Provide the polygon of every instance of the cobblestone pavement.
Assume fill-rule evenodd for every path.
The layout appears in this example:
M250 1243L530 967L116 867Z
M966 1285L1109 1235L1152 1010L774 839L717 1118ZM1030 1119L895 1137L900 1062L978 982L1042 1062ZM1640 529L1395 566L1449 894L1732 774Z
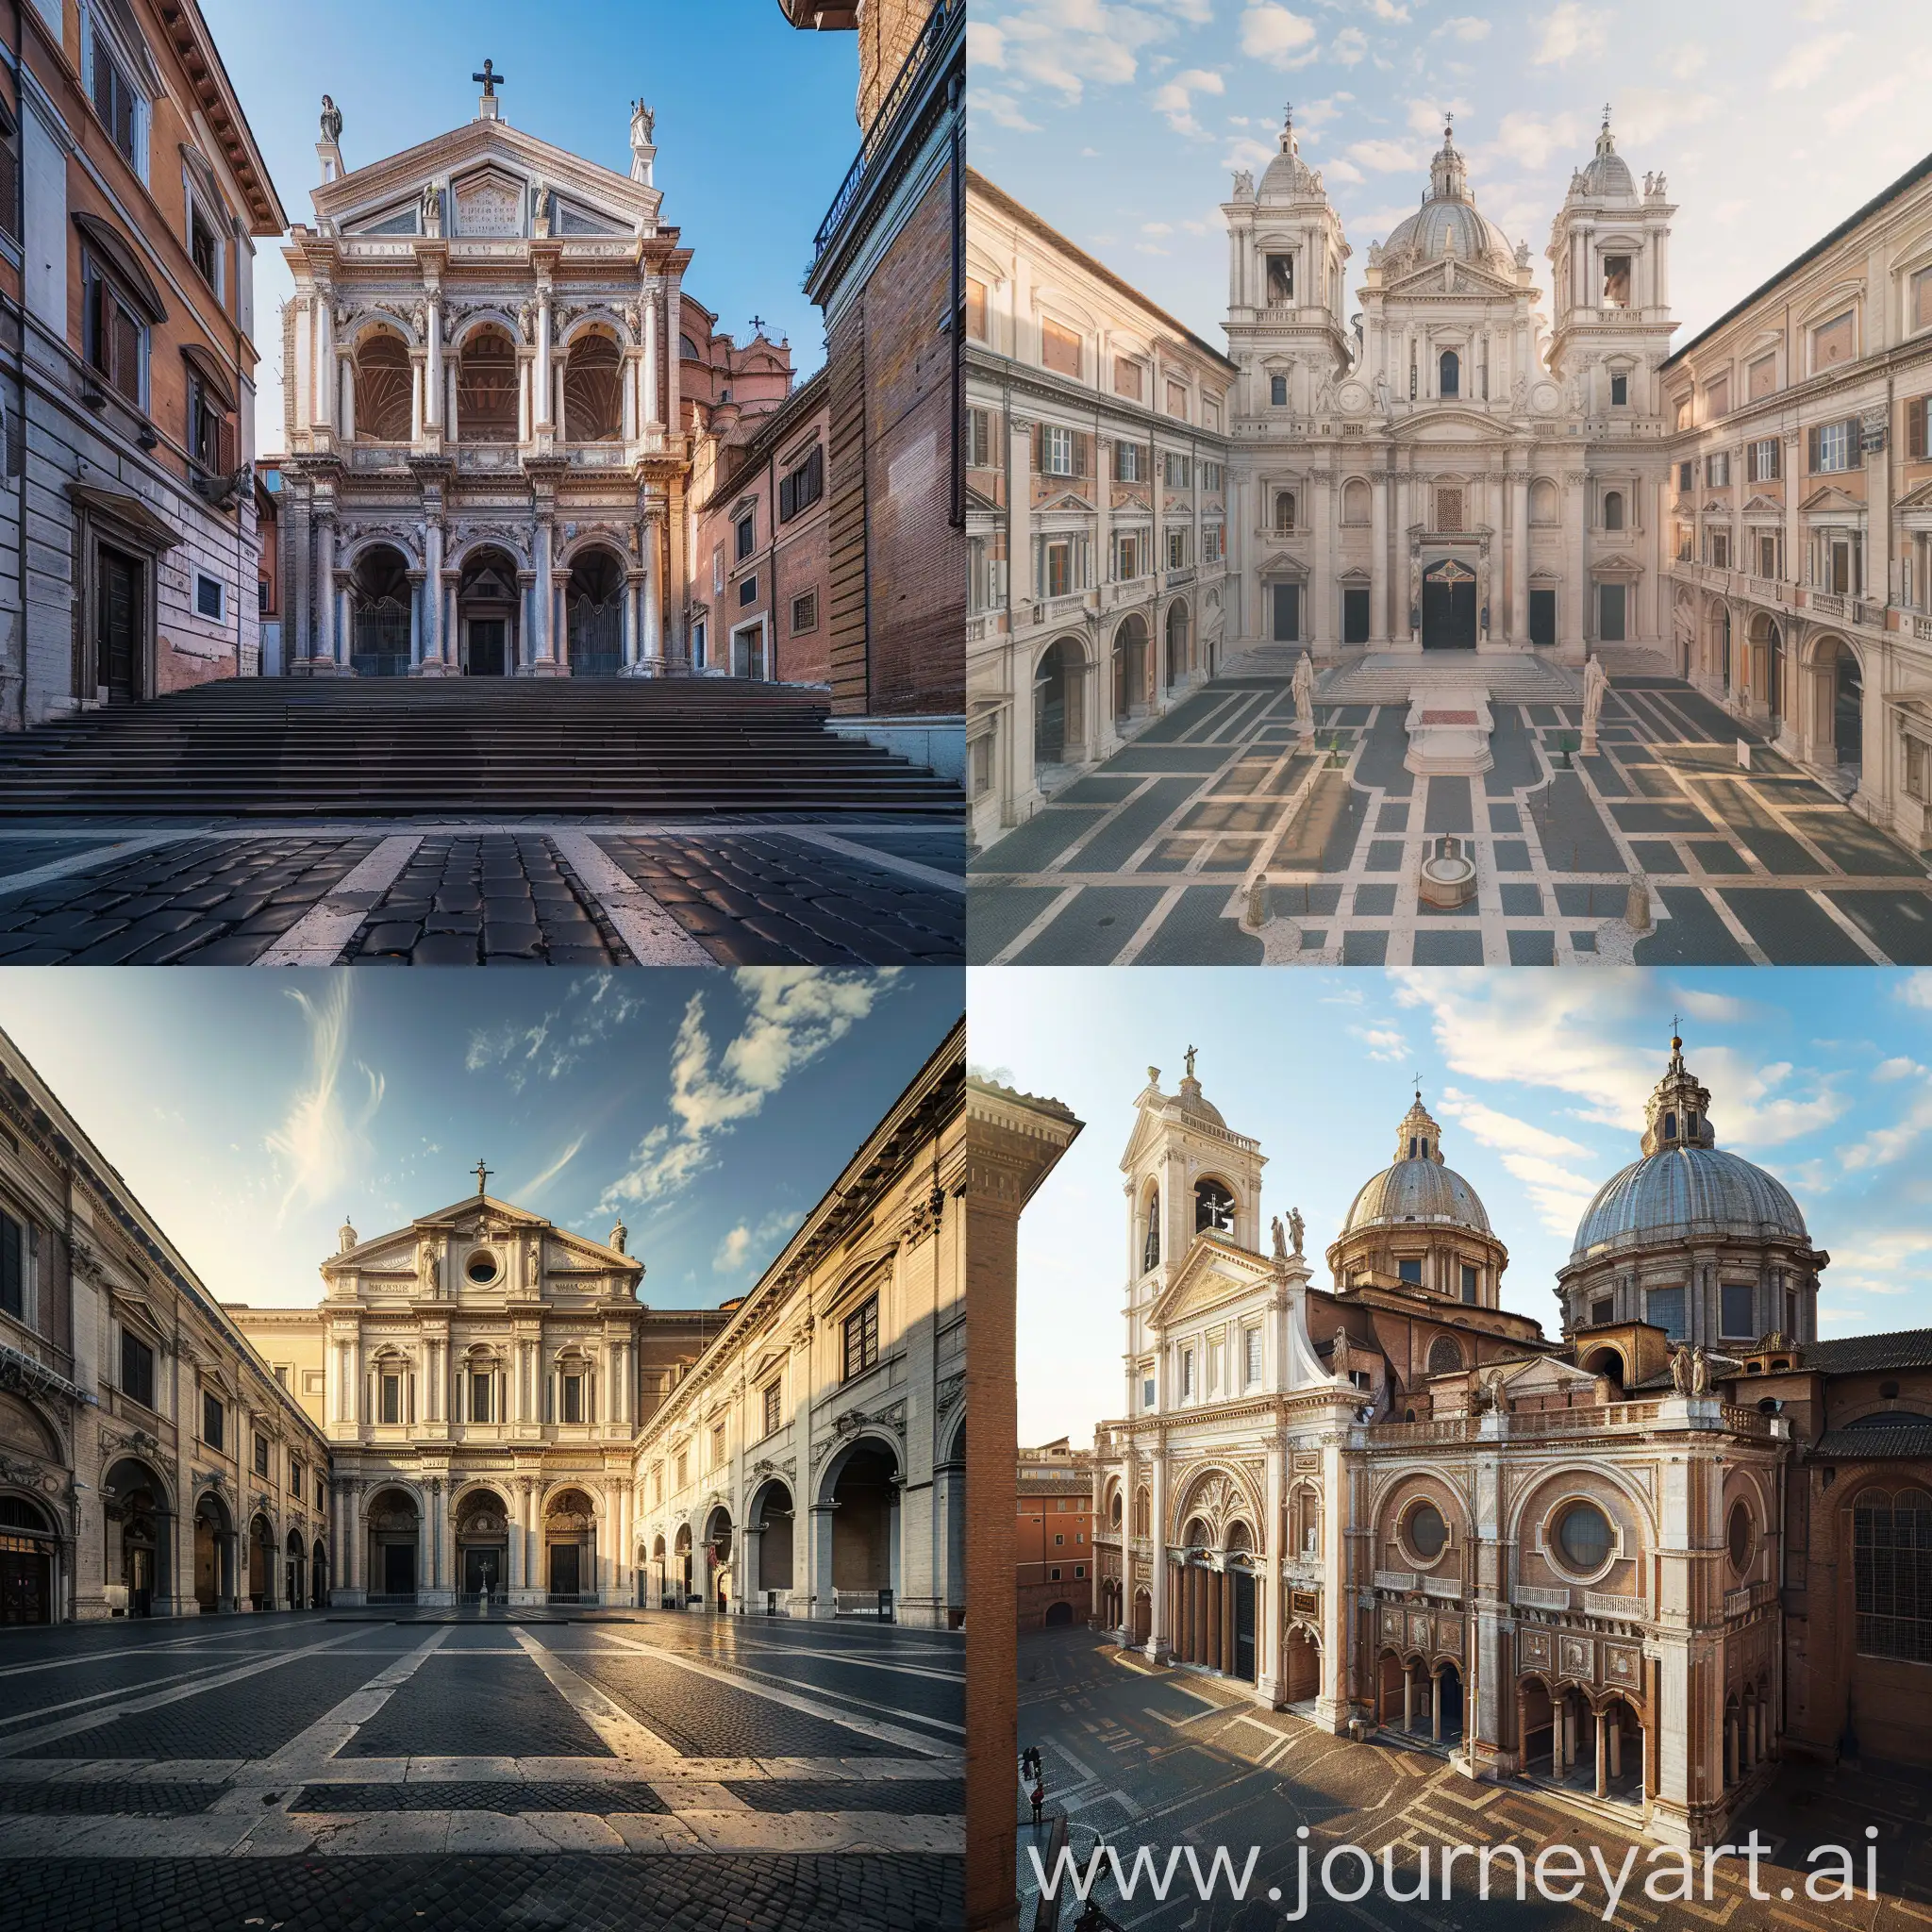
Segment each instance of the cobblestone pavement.
M801 820L740 825L501 825L195 827L138 824L0 831L0 964L550 965L805 963L963 963L963 851L958 832L914 822L823 825Z
M886 1627L629 1612L455 1619L341 1611L9 1633L0 1657L0 1914L8 1927L338 1928L667 1926L925 1928L961 1918L963 1662L958 1637Z
M1742 1861L1717 1865L1711 1897L1681 1907L1644 1898L1650 1848L1628 1809L1521 1779L1489 1784L1463 1778L1438 1751L1382 1736L1365 1744L1333 1737L1292 1712L1269 1711L1202 1672L1159 1670L1078 1629L1021 1635L1020 1742L1041 1747L1049 1799L1068 1813L1070 1848L1083 1864L1101 1834L1131 1872L1134 1850L1192 1847L1205 1873L1214 1846L1226 1846L1238 1872L1259 1846L1244 1903L1234 1902L1224 1880L1212 1903L1201 1902L1183 1865L1164 1905L1142 1885L1129 1904L1104 1876L1095 1895L1120 1924L1166 1932L1275 1932L1300 1900L1297 1852L1306 1843L1312 1876L1306 1926L1402 1932L1576 1932L1605 1924L1607 1890L1590 1858L1595 1845L1614 1874L1634 1847L1638 1857L1612 1923L1629 1932L1923 1932L1932 1915L1932 1774L1891 1768L1788 1764L1731 1829L1740 1843L1754 1830L1771 1852L1759 1864L1760 1900L1751 1898ZM1513 1899L1513 1865L1496 1861L1491 1898L1476 1899L1474 1857L1456 1864L1451 1899L1441 1896L1441 1847L1518 1845L1532 1871L1540 1849L1573 1845L1590 1873L1574 1904ZM1855 1904L1815 1902L1806 1897L1807 1852L1824 1843L1851 1847L1862 1881L1866 1826L1878 1827L1879 1896ZM1318 1886L1323 1857L1342 1844L1359 1846L1375 1861L1375 1890L1356 1907L1324 1901ZM1028 1847L1047 1851L1015 1789L1024 1924L1031 1924L1038 1890ZM1423 1849L1430 1848L1435 1893L1429 1901L1394 1902L1384 1894L1383 1854L1392 1851L1397 1890L1412 1892ZM1345 1891L1360 1884L1360 1861L1341 1857L1333 1882ZM1563 1867L1553 1864L1553 1887L1563 1889Z
M1580 705L1493 702L1492 770L1481 777L1417 777L1405 769L1405 705L1317 706L1313 745L1301 736L1288 680L1275 675L1232 675L1207 686L972 861L968 954L974 964L1720 964L1932 963L1932 886L1925 860L1868 825L1831 792L1758 742L1741 769L1736 746L1754 736L1679 678L1616 675L1605 699L1597 757L1572 759L1565 747L1580 743ZM1461 838L1478 867L1476 902L1451 913L1422 905L1417 885L1424 852L1443 834ZM1257 933L1241 923L1252 880L1266 880L1269 922ZM1632 881L1647 888L1651 930L1629 923Z

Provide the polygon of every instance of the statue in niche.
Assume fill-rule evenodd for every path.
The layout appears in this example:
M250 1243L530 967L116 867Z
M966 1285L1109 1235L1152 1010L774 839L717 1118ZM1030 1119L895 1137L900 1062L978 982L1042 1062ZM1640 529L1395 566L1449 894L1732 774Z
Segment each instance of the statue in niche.
M546 182L541 175L532 179L530 187L530 205L533 231L538 237L547 236L550 231L550 192Z
M329 95L325 92L322 97L322 110L320 118L321 138L325 143L339 144L342 125L342 113Z
M1511 389L1511 407L1514 413L1521 414L1526 411L1528 399L1526 376L1520 371L1514 378Z
M424 186L421 207L421 217L424 235L430 237L440 237L441 233L441 199L440 183L432 179Z

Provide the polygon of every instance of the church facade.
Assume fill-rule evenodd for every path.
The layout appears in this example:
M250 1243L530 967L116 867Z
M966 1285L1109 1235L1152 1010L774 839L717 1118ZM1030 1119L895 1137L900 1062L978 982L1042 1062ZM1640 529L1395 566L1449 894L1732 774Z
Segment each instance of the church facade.
M1715 1843L1786 1751L1838 1757L1860 1721L1874 1753L1923 1759L1911 1729L1932 1645L1932 1375L1907 1372L1931 1357L1924 1335L1817 1341L1818 1250L1781 1182L1716 1144L1710 1101L1674 1044L1635 1161L1606 1183L1584 1217L1559 1284L1561 1340L1499 1301L1508 1253L1471 1186L1445 1164L1440 1127L1418 1098L1399 1125L1394 1160L1360 1189L1316 1279L1298 1212L1262 1233L1260 1143L1228 1126L1191 1072L1170 1095L1151 1069L1124 1157L1127 1383L1124 1414L1095 1432L1095 1604L1099 1625L1155 1658L1219 1673L1341 1735L1388 1726L1446 1752L1471 1777L1529 1778L1635 1815L1649 1835L1678 1844Z
M1229 235L1228 352L1236 364L1229 484L1242 639L1308 648L1320 665L1348 647L1397 653L1445 648L1541 654L1576 666L1593 643L1657 642L1669 635L1662 580L1666 419L1658 372L1669 351L1669 200L1661 175L1638 182L1615 146L1607 114L1593 155L1575 172L1549 236L1552 328L1525 239L1513 243L1478 209L1464 158L1446 129L1418 210L1370 248L1354 319L1345 317L1345 267L1353 252L1317 171L1303 160L1291 115L1260 181L1241 172L1223 210Z
M312 224L295 225L285 252L296 288L282 315L286 450L279 512L285 669L305 675L649 675L705 669L706 643L687 621L694 513L689 479L706 439L741 437L790 394L790 350L758 335L742 348L683 287L692 255L662 215L651 108L634 107L627 177L584 160L508 124L489 62L475 119L465 127L351 171L341 159L341 112L325 96Z

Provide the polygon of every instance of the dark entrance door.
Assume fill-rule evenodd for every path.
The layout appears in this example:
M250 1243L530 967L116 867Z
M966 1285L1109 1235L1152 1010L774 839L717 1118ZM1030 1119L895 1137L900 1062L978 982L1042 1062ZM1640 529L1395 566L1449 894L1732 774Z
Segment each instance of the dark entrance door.
M580 1590L580 1548L576 1543L553 1545L549 1551L550 1573L549 1591L556 1595L575 1595Z
M1345 587L1343 591L1343 643L1367 643L1371 634L1371 591L1366 588Z
M1841 650L1836 663L1834 692L1834 742L1839 763L1846 765L1860 764L1862 755L1862 684L1858 666L1846 651Z
M413 1543L390 1543L382 1546L382 1559L383 1593L392 1596L412 1596L416 1588L415 1563L416 1550Z
M1251 1682L1256 1680L1256 1579L1251 1573L1239 1569L1232 1571L1235 1624L1234 1672L1239 1678Z
M469 622L469 673L474 675L505 675L507 671L506 658L507 622L500 618L475 618Z
M1300 586L1296 584L1277 584L1272 587L1273 604L1273 641L1299 641Z
M1035 682L1035 760L1037 764L1057 764L1063 759L1065 741L1065 680L1060 671L1058 647L1043 661Z
M146 1617L152 1614L152 1603L155 1554L151 1548L134 1547L126 1549L125 1576L127 1587L127 1614L134 1617Z
M495 1597L502 1592L506 1573L503 1549L493 1546L465 1546L462 1552L463 1571L461 1589L467 1596L480 1596L486 1586Z
M1452 558L1432 565L1424 574L1423 589L1423 644L1424 649L1474 649L1477 641L1476 576L1468 567Z
M96 679L111 697L132 698L138 695L139 615L142 565L134 559L102 545L97 552L96 579Z
M50 1558L27 1538L0 1535L0 1625L50 1623L51 1619Z

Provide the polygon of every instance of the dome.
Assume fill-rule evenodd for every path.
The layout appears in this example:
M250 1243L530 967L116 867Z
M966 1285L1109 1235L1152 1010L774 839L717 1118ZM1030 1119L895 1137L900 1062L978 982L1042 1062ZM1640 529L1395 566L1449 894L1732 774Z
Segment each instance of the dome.
M1738 1155L1717 1148L1708 1112L1710 1096L1683 1065L1681 1040L1674 1037L1668 1069L1647 1102L1641 1158L1614 1175L1597 1193L1577 1227L1571 1264L1611 1250L1729 1237L1748 1241L1788 1241L1808 1247L1809 1239L1800 1208L1788 1190L1771 1174Z
M1264 200L1295 200L1324 192L1320 174L1307 165L1301 158L1291 115L1286 121L1280 139L1280 149L1261 176L1258 186L1258 198Z
M1224 1118L1215 1105L1207 1099L1197 1079L1193 1078L1191 1071L1183 1079L1174 1105L1185 1115L1206 1121L1219 1128L1225 1128ZM1189 1057L1191 1070L1192 1054L1191 1050Z
M1398 224L1384 245L1384 256L1410 255L1425 261L1454 256L1464 260L1507 263L1511 259L1511 247L1502 233L1479 214L1470 195L1464 158L1453 144L1453 129L1445 128L1444 144L1432 160L1430 191L1418 211Z
M1439 1128L1418 1098L1399 1126L1396 1161L1365 1183L1353 1200L1341 1230L1341 1238L1376 1226L1423 1222L1461 1226L1488 1236L1492 1233L1485 1208L1470 1184L1442 1162Z
M1615 151L1607 110L1592 159L1580 172L1571 190L1593 200L1619 200L1634 202L1637 198L1636 185L1628 166Z

